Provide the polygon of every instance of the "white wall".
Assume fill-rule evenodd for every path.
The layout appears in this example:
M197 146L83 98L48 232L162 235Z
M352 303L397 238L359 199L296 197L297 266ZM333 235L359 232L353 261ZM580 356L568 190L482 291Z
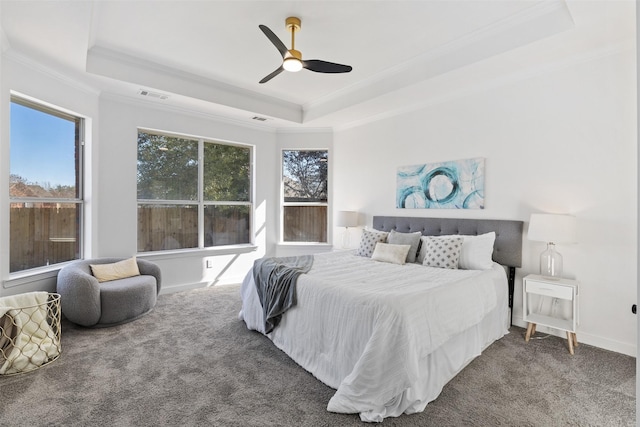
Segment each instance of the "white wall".
M0 177L0 208L2 212L0 224L0 274L3 279L9 278L9 218L5 213L9 212L9 186L7 181L10 171L9 159L10 151L9 137L10 133L10 90L87 118L87 138L89 145L97 136L98 122L94 119L98 114L98 94L90 88L76 84L67 76L49 70L45 71L40 65L25 57L14 55L3 56L0 75L0 111L2 112L0 124ZM13 275L10 280L4 280L0 290L0 296L36 290L54 290L57 271L43 267L38 274L24 275ZM96 211L91 200L88 200L86 210L87 221L86 226L89 231L95 224ZM90 174L86 184L95 192L94 182ZM87 249L92 246L91 239L88 239ZM91 156L91 147L87 151Z
M638 96L638 88L640 88L640 73L637 72L640 67L640 8L639 9L636 4L636 11L635 15L636 21L635 25L636 39L636 109L637 107L636 116L636 140L638 143L638 136L640 136L640 96ZM640 380L636 376L636 396L640 396ZM636 397L636 414L640 413L640 402ZM636 356L636 374L640 369L640 361ZM640 255L640 240L637 244L637 255ZM640 262L636 263L637 274L640 273ZM637 161L636 165L640 164L640 153L638 153ZM640 325L640 318L637 314L637 325ZM637 337L640 337L640 328L637 328ZM636 182L640 184L640 176L636 177ZM637 208L640 208L640 198L637 205ZM640 288L640 283L636 282L637 288ZM636 175L638 175L637 172L637 166L636 169ZM640 217L636 220L640 221Z
M137 212L136 207L137 127L150 128L252 145L256 162L254 181L255 185L254 246L243 248L213 248L205 250L144 256L160 264L163 274L163 291L181 290L191 287L240 282L256 258L275 253L278 200L277 186L273 184L279 174L275 131L264 128L241 126L235 123L206 116L167 110L152 103L136 102L99 94L84 87L78 87L68 78L27 59L11 56L3 59L1 71L2 103L0 107L2 121L0 175L9 177L9 91L13 90L87 117L92 129L86 145L86 163L88 184L85 258L112 256L130 256L136 253ZM2 245L1 270L3 285L0 289L0 296L36 290L55 290L56 268L42 268L38 274L10 275L8 257L8 218L2 217L0 240ZM3 178L1 198L4 211L8 211L8 185ZM212 261L212 267L206 268L206 260Z
M99 181L97 189L98 221L96 252L94 256L129 256L136 253L137 215L136 203L137 137L137 128L146 128L251 145L254 149L254 157L257 161L255 171L255 205L254 230L255 248L238 249L212 248L206 250L158 254L145 257L159 264L163 272L163 288L175 290L198 286L226 283L239 283L257 258L273 251L276 218L272 212L276 198L271 178L278 173L275 151L276 132L228 123L159 108L133 103L127 100L104 96L100 99L100 132L93 161ZM212 261L212 268L206 268L206 260Z
M503 82L455 96L402 115L336 132L334 144L334 178L342 184L335 189L334 210L358 209L367 225L371 225L371 215L454 217L528 220L532 212L572 213L578 218L579 243L557 247L564 256L565 276L580 281L580 324L577 335L579 341L632 355L636 354L636 318L631 312L631 305L636 302L637 194L637 176L635 52L628 48L592 59L550 68L535 75L517 79L505 78ZM486 159L485 210L403 210L395 208L396 170L398 166L468 158L481 157ZM517 271L514 323L523 327L521 285L523 275L538 272L540 254L545 244L527 241L525 234L523 267Z

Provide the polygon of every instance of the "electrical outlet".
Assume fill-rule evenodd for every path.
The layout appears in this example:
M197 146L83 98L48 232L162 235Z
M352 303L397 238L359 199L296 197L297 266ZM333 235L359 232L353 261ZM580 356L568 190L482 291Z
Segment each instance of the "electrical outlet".
M212 268L213 266L212 260L207 259L206 262L206 268Z

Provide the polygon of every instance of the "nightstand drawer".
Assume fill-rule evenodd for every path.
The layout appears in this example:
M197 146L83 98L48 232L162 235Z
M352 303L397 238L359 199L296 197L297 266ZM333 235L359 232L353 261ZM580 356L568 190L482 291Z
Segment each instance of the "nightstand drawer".
M568 300L573 300L573 291L572 287L553 284L553 285L548 284L550 283L531 281L533 280L526 280L526 292L529 293L547 296L550 297Z

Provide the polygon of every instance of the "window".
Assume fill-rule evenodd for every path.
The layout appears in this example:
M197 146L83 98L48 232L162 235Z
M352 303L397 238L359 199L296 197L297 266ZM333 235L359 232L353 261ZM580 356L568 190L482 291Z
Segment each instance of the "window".
M208 247L251 243L251 216L252 208L251 193L251 149L248 147L192 138L156 133L142 129L138 134L138 162L137 177L138 211L138 251L143 252Z
M11 99L10 116L10 175L9 184L10 206L10 272L17 272L81 258L82 250L82 225L83 213L82 178L82 159L83 119L61 111L13 95Z
M283 189L283 242L327 242L328 194L328 150L284 150L283 155L283 171L282 175Z

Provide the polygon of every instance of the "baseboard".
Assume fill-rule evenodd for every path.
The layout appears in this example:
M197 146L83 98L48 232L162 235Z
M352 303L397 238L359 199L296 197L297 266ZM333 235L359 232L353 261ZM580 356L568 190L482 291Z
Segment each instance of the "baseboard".
M590 345L612 351L634 357L637 357L637 347L633 345L612 340L584 333L577 332L578 341Z
M206 287L210 284L207 282L199 282L197 283L185 284L177 285L162 287L159 295L173 293L191 290Z
M621 342L582 332L578 328L577 334L578 343L582 343L603 349L635 357L637 356L637 347L631 344ZM567 339L566 338L566 332L539 325L535 328L537 332L545 333ZM529 325L521 320L514 320L513 325L525 328Z
M213 282L200 282L188 284L184 284L162 287L160 294L168 294L172 293L185 291L207 287L233 285L238 285L243 280L235 278L231 278L224 280L220 280Z

